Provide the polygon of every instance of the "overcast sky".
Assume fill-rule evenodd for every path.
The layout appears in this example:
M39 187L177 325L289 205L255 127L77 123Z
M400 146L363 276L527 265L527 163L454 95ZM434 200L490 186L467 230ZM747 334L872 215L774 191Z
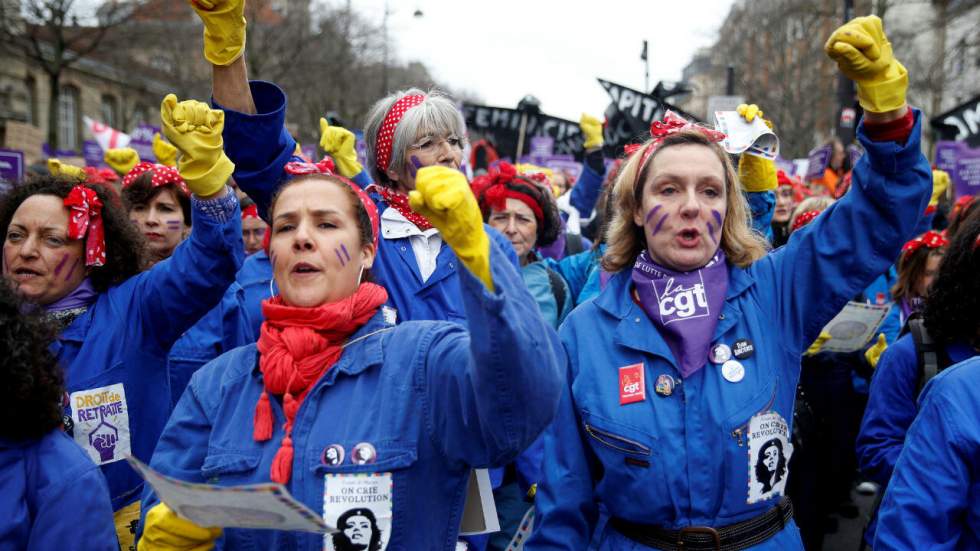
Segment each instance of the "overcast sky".
M465 2L446 0L390 0L389 34L396 44L392 52L402 61L417 60L424 62L439 82L477 93L487 104L513 108L526 93L539 97L544 113L577 121L583 110L601 118L610 98L595 79L599 77L641 90L644 84L644 66L640 58L643 39L649 40L650 86L661 80L680 80L681 71L698 47L710 45L734 0L664 0L604 1L505 0ZM381 22L386 0L352 0L353 9L374 21ZM346 0L326 0L335 7L342 7ZM417 8L425 13L420 19L412 16Z

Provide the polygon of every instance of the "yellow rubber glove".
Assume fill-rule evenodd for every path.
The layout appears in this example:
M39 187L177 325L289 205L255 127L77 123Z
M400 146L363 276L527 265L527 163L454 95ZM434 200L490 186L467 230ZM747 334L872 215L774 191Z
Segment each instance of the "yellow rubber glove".
M584 138L584 149L589 150L603 146L603 122L594 117L583 113L580 119L580 128Z
M738 176L743 189L748 192L762 192L776 189L778 185L777 170L774 161L748 153L744 153L740 155L738 166ZM737 113L750 123L754 121L756 117L762 119L764 112L755 104L740 104L736 109ZM772 130L772 122L763 119L767 126Z
M47 162L48 169L52 176L59 177L73 178L82 181L86 180L87 176L83 169L66 163L62 163L59 159L50 158Z
M124 176L141 161L135 149L127 147L125 148L114 148L107 150L104 154L104 161L116 172L121 176Z
M152 147L153 152L157 159L157 163L170 167L175 167L177 163L177 149L172 145L164 141L161 137L159 133L155 133L154 136Z
M174 94L168 94L164 99L161 106L161 118L164 135L181 153L178 170L192 192L199 197L207 197L215 194L225 186L234 169L234 165L224 153L222 133L224 118L224 111L211 109L207 104L194 100L187 100L179 102Z
M880 333L875 344L867 350L865 352L865 357L872 370L876 368L881 356L888 346L886 339L883 333Z
M157 551L186 550L203 551L213 549L215 540L221 536L222 528L203 528L188 520L180 518L165 504L161 502L147 512L143 534L138 544L138 551Z
M835 30L824 46L825 51L830 58L836 61L840 70L857 84L857 92L860 105L867 111L881 113L897 110L906 104L906 93L908 86L908 73L905 67L894 57L891 45L884 33L881 20L876 16L857 17Z
M753 122L756 117L762 118L764 113L756 104L741 104L736 107L736 112L744 118L748 122Z
M465 176L457 170L442 166L427 166L419 169L415 177L416 189L409 193L409 203L412 209L427 218L431 224L439 230L442 238L454 251L460 262L492 292L495 290L490 269L490 242L483 223L482 213Z
M811 356L816 354L820 352L826 342L832 338L830 334L826 331L822 331L817 338L810 346L805 352L804 355Z
M244 8L245 0L188 0L204 24L204 56L211 64L222 66L230 64L239 58L244 51L246 40L246 21L244 17Z
M344 177L351 178L363 171L363 167L358 161L355 149L356 137L352 132L342 127L329 125L325 118L320 118L321 137L319 144L322 149L333 158L339 172Z
M949 174L945 171L941 170L932 170L933 180L933 189L929 205L933 207L937 206L940 198L944 196L951 182Z

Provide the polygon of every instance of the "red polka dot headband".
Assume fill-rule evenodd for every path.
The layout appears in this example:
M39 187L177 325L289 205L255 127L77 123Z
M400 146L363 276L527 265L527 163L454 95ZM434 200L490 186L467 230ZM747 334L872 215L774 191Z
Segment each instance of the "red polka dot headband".
M85 237L86 266L104 266L106 261L106 251L102 218L102 210L103 204L94 190L82 185L76 185L71 190L69 194L62 202L69 210L68 238L75 240L79 240Z
M157 187L168 184L174 184L179 191L186 196L190 196L190 192L184 180L180 175L177 169L160 164L145 162L140 162L124 176L122 183L123 190L130 185L140 176L146 172L152 170L151 187Z
M792 227L792 231L795 231L799 229L813 221L822 211L820 210L812 210L810 211L806 211L798 215L794 221Z
M931 249L935 249L948 246L949 242L940 232L930 230L904 244L902 248L902 256L924 247Z
M404 96L395 102L387 113L379 129L375 147L376 157L376 167L381 174L388 171L390 161L395 132L398 125L407 111L423 102L427 96L414 94Z
M626 155L629 156L642 149L643 151L639 166L641 170L651 155L667 137L685 130L694 130L702 134L711 141L716 143L725 139L726 135L722 132L711 129L689 121L672 111L667 109L662 121L655 121L651 123L650 130L652 141L644 148L643 146L629 147L625 149Z

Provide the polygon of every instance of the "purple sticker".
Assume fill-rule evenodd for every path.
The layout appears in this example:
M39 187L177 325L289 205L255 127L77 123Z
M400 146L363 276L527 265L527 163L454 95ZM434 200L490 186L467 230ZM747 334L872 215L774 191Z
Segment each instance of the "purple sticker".
M665 221L669 216L669 213L665 214L664 214L655 227L653 231L653 235L659 232L662 226Z
M646 216L644 220L644 225L648 223L649 223L650 219L662 208L662 205L657 205L649 211Z

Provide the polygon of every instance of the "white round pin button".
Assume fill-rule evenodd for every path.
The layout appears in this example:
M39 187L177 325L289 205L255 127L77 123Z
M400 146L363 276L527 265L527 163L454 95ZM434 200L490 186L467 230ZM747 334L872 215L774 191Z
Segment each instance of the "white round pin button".
M738 383L744 378L745 372L744 366L736 360L727 360L721 367L723 377L728 381L734 383Z
M717 344L711 348L709 358L712 363L718 364L722 364L731 359L732 355L731 348L725 344Z

